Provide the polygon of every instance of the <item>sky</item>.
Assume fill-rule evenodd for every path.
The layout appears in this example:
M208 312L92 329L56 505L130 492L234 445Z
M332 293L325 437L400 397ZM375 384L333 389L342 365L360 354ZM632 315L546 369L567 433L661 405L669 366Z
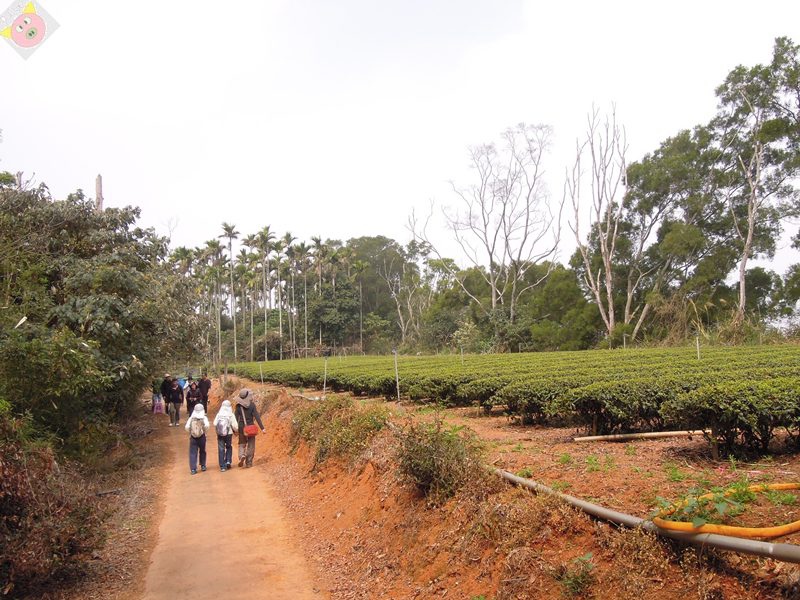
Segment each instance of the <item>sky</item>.
M179 0L126 3L95 0L42 0L41 5L60 25L27 60L0 43L0 170L22 171L47 185L57 199L80 187L93 197L96 174L103 174L105 206L139 205L142 224L171 237L173 245L197 246L220 235L222 222L234 223L242 234L254 233L266 225L279 234L289 231L301 241L316 235L342 240L363 235L384 235L407 243L409 213L457 203L449 183L470 184L468 147L497 140L503 130L520 122L549 124L553 129L552 147L545 161L545 179L553 202L560 201L564 175L593 106L605 112L613 105L627 135L629 161L638 160L676 132L710 120L716 109L714 89L734 66L768 61L777 35L800 40L800 1L677 1L658 4L623 0L542 2L529 0L243 0L233 3ZM788 234L771 266L780 271L800 258L788 248ZM434 222L431 234L451 256L456 253L441 222ZM567 228L559 258L566 262L574 246Z

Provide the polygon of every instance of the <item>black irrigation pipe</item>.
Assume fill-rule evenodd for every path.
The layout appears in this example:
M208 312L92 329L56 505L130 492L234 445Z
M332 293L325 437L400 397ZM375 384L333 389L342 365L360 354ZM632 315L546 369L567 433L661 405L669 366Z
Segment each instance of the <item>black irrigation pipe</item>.
M494 472L507 481L538 493L543 493L557 497L588 514L600 519L631 528L641 528L652 533L701 547L710 547L779 560L792 563L800 563L800 546L792 544L766 542L715 534L695 534L665 530L658 527L651 521L609 509L554 490L544 485L500 469L495 468Z

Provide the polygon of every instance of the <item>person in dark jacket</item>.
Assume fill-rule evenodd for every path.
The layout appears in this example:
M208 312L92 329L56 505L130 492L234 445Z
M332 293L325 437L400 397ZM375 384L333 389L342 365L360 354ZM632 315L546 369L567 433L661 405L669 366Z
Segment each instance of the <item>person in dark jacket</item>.
M170 374L166 373L160 385L160 392L163 402L169 402L169 396L172 385L172 378Z
M251 390L244 388L240 390L235 413L238 426L238 453L239 459L238 466L252 467L255 450L255 436L248 437L244 431L246 425L251 425L255 422L260 428L262 433L266 432L257 409L255 405L254 396Z
M201 395L201 400L206 411L208 414L208 408L209 392L212 384L206 373L203 373L199 382L198 387L200 391Z
M180 418L180 409L184 399L184 395L183 390L179 384L177 379L173 378L167 399L169 403L168 408L170 419L170 426L178 426Z
M185 392L185 396L187 407L187 414L191 414L194 409L195 405L200 404L202 399L201 394L196 382L192 381L189 385ZM205 406L204 411L205 413Z

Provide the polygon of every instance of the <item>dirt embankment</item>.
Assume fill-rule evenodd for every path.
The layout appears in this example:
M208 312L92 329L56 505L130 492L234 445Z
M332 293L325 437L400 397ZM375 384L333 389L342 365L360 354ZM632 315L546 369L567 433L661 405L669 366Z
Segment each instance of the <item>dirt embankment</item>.
M502 600L567 596L617 599L708 598L789 598L793 592L783 590L776 584L791 580L797 568L775 562L675 547L645 534L616 529L594 521L560 503L505 486L482 494L463 494L439 508L430 508L413 490L398 480L391 434L382 435L354 465L332 460L315 466L313 449L291 438L291 418L298 401L283 390L263 386L272 390L265 414L268 422L267 444L258 453L274 486L289 509L289 516L319 576L334 599L369 598L379 599L452 598Z
M618 530L594 521L556 501L503 485L460 496L437 508L427 506L424 499L397 477L394 434L384 431L355 463L331 459L317 466L314 449L292 438L292 414L302 402L282 388L248 383L262 397L267 435L257 437L255 469L188 475L185 432L168 428L159 416L145 416L135 469L119 479L119 492L107 496L109 541L89 565L89 577L75 589L52 591L47 600L131 600L151 596L147 590L169 590L156 579L161 568L162 584L176 568L192 569L191 553L167 569L171 549L184 554L192 531L207 531L205 552L211 559L205 571L219 566L212 536L219 524L202 518L192 526L193 504L176 504L170 480L206 503L196 509L201 516L217 509L234 519L239 513L236 498L246 496L261 525L249 529L242 544L233 543L226 553L234 556L243 548L258 548L256 576L249 588L251 597L275 597L281 569L290 571L287 581L299 576L298 585L310 587L309 598L392 600L438 598L505 600L533 598L586 597L614 599L759 599L796 597L786 583L797 577L797 567L772 561L677 548L642 533ZM638 490L632 477L645 457L655 466L660 442L637 447L635 454L624 446L615 446L613 460L600 457L601 470L589 469L588 456L597 450L571 445L560 432L511 428L501 419L477 419L462 411L449 411L446 419L475 428L489 444L490 460L510 470L531 469L533 477L552 484L561 480L570 491L635 512ZM657 486L659 477L674 487L676 472L653 469L643 480ZM430 417L415 407L391 406L400 419ZM216 469L215 438L210 434L208 469ZM169 538L166 510L173 516L173 544L156 544ZM288 562L276 535L298 553ZM212 392L212 416L221 398L216 384ZM234 476L246 488L234 492ZM158 563L147 580L150 561ZM181 597L185 584L171 591ZM229 584L225 597L241 582ZM265 497L273 509L263 509ZM217 496L225 498L216 508Z

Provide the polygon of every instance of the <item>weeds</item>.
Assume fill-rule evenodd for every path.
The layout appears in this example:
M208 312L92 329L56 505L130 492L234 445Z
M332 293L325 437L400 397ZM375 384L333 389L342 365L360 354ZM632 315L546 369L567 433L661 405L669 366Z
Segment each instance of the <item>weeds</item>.
M657 497L660 508L657 514L661 514L663 519L681 521L690 521L694 527L700 527L708 523L721 523L728 519L739 515L744 511L745 505L754 501L756 497L756 493L748 489L750 482L745 476L727 488L716 487L708 492L696 489L690 490L686 497L676 503ZM667 514L662 514L668 511L672 511Z
M557 459L558 463L565 466L573 463L573 459L571 455L568 453L563 453Z
M625 454L628 456L635 456L636 454L636 447L632 444L627 444L625 450Z
M533 474L533 470L529 467L525 467L516 473L517 476L525 478L531 478Z
M587 467L587 472L593 472L600 471L601 469L598 457L594 455L588 455L585 460Z
M685 480L689 477L689 474L679 470L677 466L673 463L666 463L664 467L668 480L672 482L681 482Z
M342 396L329 396L326 400L319 401L297 411L292 423L295 436L314 444L316 452L315 459L319 464L331 455L354 457L366 448L373 436L385 427L389 417L389 411L384 407L374 405L358 408L350 397Z
M565 595L570 598L585 595L596 581L596 577L594 571L595 566L592 560L593 554L590 552L573 560L570 565L562 564L557 571L555 575L560 584Z
M793 494L789 492L783 492L776 490L767 490L765 493L766 498L774 505L795 505L797 502L797 497Z
M400 435L399 463L400 471L405 478L416 485L428 499L431 504L439 504L451 497L467 483L485 475L485 470L482 465L483 449L477 437L462 426L446 427L440 417L431 423L410 423Z

